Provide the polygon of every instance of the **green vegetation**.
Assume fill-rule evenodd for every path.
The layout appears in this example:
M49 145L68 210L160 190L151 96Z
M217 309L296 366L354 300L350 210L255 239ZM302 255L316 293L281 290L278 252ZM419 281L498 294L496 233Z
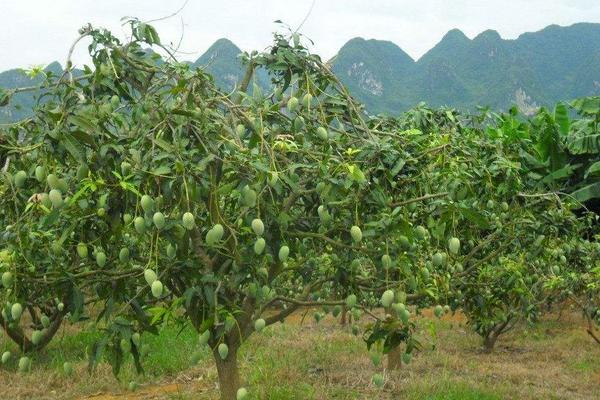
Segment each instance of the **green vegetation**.
M434 326L437 337L435 341L416 354L411 365L397 372L385 371L386 383L382 390L370 383L373 374L382 373L380 367L373 365L361 339L354 336L335 319L327 317L317 325L307 318L300 326L301 314L283 324L269 327L260 335L252 336L240 357L241 370L246 378L250 399L271 399L275 400L336 398L343 399L443 399L484 398L499 399L516 398L528 400L543 398L567 399L575 397L592 399L600 386L596 378L600 370L594 345L578 327L579 315L565 312L559 320L555 314L539 322L526 336L520 330L508 334L500 351L490 356L475 350L476 337L472 332L462 332L461 319L448 315L440 319L421 318L418 323L424 328ZM91 326L84 332L68 334L55 340L42 352L33 357L31 373L13 376L19 358L2 367L7 373L0 375L5 398L62 399L83 398L101 393L115 400L131 395L128 382L135 381L138 387L134 395L167 400L218 399L218 393L213 382L217 374L208 348L198 351L196 363L192 362L192 353L197 345L197 336L190 326L181 331L177 327L165 326L158 336L150 335L141 338L152 347L144 360L145 376L137 376L129 357L117 381L107 368L99 368L90 376L86 370L87 358L84 348L93 344L100 336ZM63 375L65 359L73 368L73 375ZM544 335L544 340L532 340L535 334ZM60 388L55 395L47 396L48 391ZM17 349L10 345L12 352L17 355Z
M370 116L318 56L309 53L299 33L275 34L273 46L266 51L242 55L245 73L233 91L223 92L207 72L172 60L160 60L147 47L165 50L154 27L130 18L131 42L122 43L105 30L86 26L79 32L90 40L93 64L76 77L67 71L60 79L48 74L38 88L20 90L46 93L31 118L1 127L0 157L4 166L0 191L0 270L2 276L0 325L16 346L11 348L21 375L36 368L36 355L53 345L66 322L78 329L90 324L91 345L83 346L92 372L105 362L136 391L139 383L132 373L142 374L148 367L178 368L161 349L169 339L182 343L192 365L212 357L222 400L259 396L296 397L311 386L256 388L242 361L247 357L273 356L268 334L307 308L319 324L331 313L339 316L354 334L344 337L356 346L361 336L375 368L363 383L377 392L396 384L399 370L412 368L414 358L438 339L434 324L424 325L419 315L430 308L438 319L458 311L481 340L486 353L492 353L500 336L538 321L553 303L571 301L585 314L591 339L600 320L597 166L599 159L600 99L592 97L557 105L553 114L543 109L529 120L512 108L508 114L482 113L463 114L451 108L433 109L421 105L397 117ZM430 393L493 398L493 391L453 384ZM334 344L315 340L306 356L323 361ZM271 80L271 89L250 83L263 72ZM64 374L73 373L65 358L57 361ZM8 107L16 92L3 91ZM245 346L251 339L259 346Z

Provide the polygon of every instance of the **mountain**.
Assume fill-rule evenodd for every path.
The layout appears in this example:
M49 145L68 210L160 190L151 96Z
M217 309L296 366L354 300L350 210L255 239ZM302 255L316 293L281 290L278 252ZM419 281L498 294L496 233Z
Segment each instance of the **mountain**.
M234 43L227 39L223 38L217 40L214 44L191 65L196 68L201 68L213 76L217 85L227 91L232 90L236 85L242 81L246 70L239 57L242 52ZM268 86L268 78L264 72L258 73L255 79L257 84L264 87Z
M383 69L376 61L370 59L374 53L379 61L386 62L386 56L398 53L399 49L391 49L388 42L353 39L341 49L334 63L334 69L341 79L349 88L360 86L362 78L353 73L353 66L363 65L362 76L380 76L377 91L354 90L354 94L372 112L397 113L424 101L434 106L450 106L462 109L472 110L478 105L486 105L496 109L504 109L516 104L525 111L533 111L538 105L550 105L559 101L580 97L600 94L600 24L581 23L566 27L553 25L535 33L526 33L514 40L504 40L496 31L488 30L471 39L456 29L447 33L438 44L411 65L405 57L388 66L389 75L380 73Z
M15 94L12 98L8 106L4 107L0 107L0 123L22 119L29 115L37 100L39 92L24 92ZM31 78L20 69L14 69L0 72L0 88L7 89L11 89L24 87L35 86L39 84L43 81L43 77L39 75L35 78ZM63 71L61 65L57 62L53 62L44 69L44 73L51 73L55 75L60 75Z
M227 89L232 88L243 79L244 73L244 69L238 56L243 52L238 47L228 39L222 38L214 43L211 47L192 64L192 67L203 69L215 78L215 83L219 86Z
M333 72L345 83L352 94L363 101L369 109L405 109L409 106L404 100L407 95L405 87L398 85L397 77L410 74L414 64L414 60L398 46L389 41L366 40L359 38L355 38L346 43L339 51L333 62Z
M525 112L534 112L537 107L575 98L600 94L600 24L579 23L566 27L551 25L537 32L525 33L513 40L503 39L496 31L488 30L471 39L458 29L450 30L440 42L418 60L414 60L398 46L389 41L355 38L347 42L332 61L333 70L356 98L364 104L370 113L398 114L423 101L433 106L449 106L470 111L480 104L500 111L516 104ZM191 65L196 68L202 68L214 76L216 84L228 92L243 79L245 68L239 56L242 51L228 39L219 39ZM25 117L36 100L31 92L15 96L23 108L8 107L0 108L0 122ZM36 84L17 69L0 73L0 87L10 88ZM265 71L259 71L253 78L256 84L264 88L269 86L269 79ZM47 69L61 71L59 63L53 63Z

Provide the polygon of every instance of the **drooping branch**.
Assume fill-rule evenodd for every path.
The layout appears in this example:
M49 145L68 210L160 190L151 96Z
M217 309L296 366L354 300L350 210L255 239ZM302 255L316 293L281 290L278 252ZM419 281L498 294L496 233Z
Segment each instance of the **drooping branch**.
M253 76L256 65L252 59L250 59L247 66L244 76L240 84L239 89L240 92L246 92L248 89L249 84ZM236 104L238 104L241 98L241 94L239 94L237 99L236 100Z
M72 71L73 67L72 60L72 55L77 45L81 40L90 35L92 31L92 25L88 24L80 29L80 36L75 39L70 48L68 54L67 59L65 63L65 70L60 80L61 81L65 74L68 74L69 78L69 82L72 84L74 82L73 77Z

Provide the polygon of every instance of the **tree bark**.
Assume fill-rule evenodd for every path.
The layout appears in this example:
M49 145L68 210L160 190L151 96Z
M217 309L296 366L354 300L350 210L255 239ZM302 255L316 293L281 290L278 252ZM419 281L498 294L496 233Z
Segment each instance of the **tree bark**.
M238 346L233 344L229 346L229 352L227 357L224 361L220 356L216 348L213 353L217 368L221 400L236 400L237 391L240 387L239 371L237 361L237 356Z
M402 360L402 352L399 346L397 346L387 353L387 366L388 370L397 370L401 369L402 363L401 358Z
M342 326L345 326L347 322L347 315L348 311L346 305L342 306L341 314L340 323Z

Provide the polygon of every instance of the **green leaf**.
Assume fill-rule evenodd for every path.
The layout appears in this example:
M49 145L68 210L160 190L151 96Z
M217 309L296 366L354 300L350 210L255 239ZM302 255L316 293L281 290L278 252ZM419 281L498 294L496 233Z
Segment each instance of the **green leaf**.
M575 100L571 104L574 109L580 114L585 115L596 115L600 113L600 97L586 97L588 98L583 98Z
M5 90L1 88L0 89L0 107L3 107L9 104L11 97L11 92Z
M584 179L587 179L589 175L590 176L600 175L600 161L598 161L594 163L586 170L584 177Z
M581 164L571 165L569 164L564 167L553 172L545 176L542 180L543 183L550 184L556 181L568 178L581 166Z
M390 171L390 177L395 177L402 169L406 163L404 159L400 158L399 157L394 166Z
M160 39L158 34L156 30L153 26L147 24L143 24L145 25L145 37L148 44L160 44Z
M350 174L350 176L352 180L357 182L362 183L366 181L366 177L362 171L358 166L354 165L348 165L348 170Z
M85 151L83 147L71 134L66 133L61 137L61 142L67 150L73 157L75 160L80 161L84 158Z
M168 166L162 165L164 166L160 166L154 169L152 172L155 175L169 175L171 172L171 168Z
M108 343L108 337L102 337L101 339L95 342L90 349L88 357L88 373L91 374L99 363L102 358L102 355L106 346Z
M597 182L590 185L584 187L572 193L572 196L579 201L583 203L591 199L600 198L600 182Z
M570 138L567 142L567 146L570 152L577 155L580 154L600 154L600 134L592 134L590 135L586 135L574 138Z
M96 129L96 125L91 121L84 117L79 115L71 115L69 118L71 122L77 126L78 127L89 133L93 133Z
M561 135L565 136L569 133L570 123L568 112L568 109L565 104L559 103L555 108L554 118L559 127L559 132L560 130Z
M482 214L469 208L463 207L458 207L458 209L462 216L463 216L470 221L475 224L482 228L486 229L490 226L488 222Z
M176 151L175 150L174 146L167 142L159 138L155 138L151 140L159 147L169 153L173 153Z

